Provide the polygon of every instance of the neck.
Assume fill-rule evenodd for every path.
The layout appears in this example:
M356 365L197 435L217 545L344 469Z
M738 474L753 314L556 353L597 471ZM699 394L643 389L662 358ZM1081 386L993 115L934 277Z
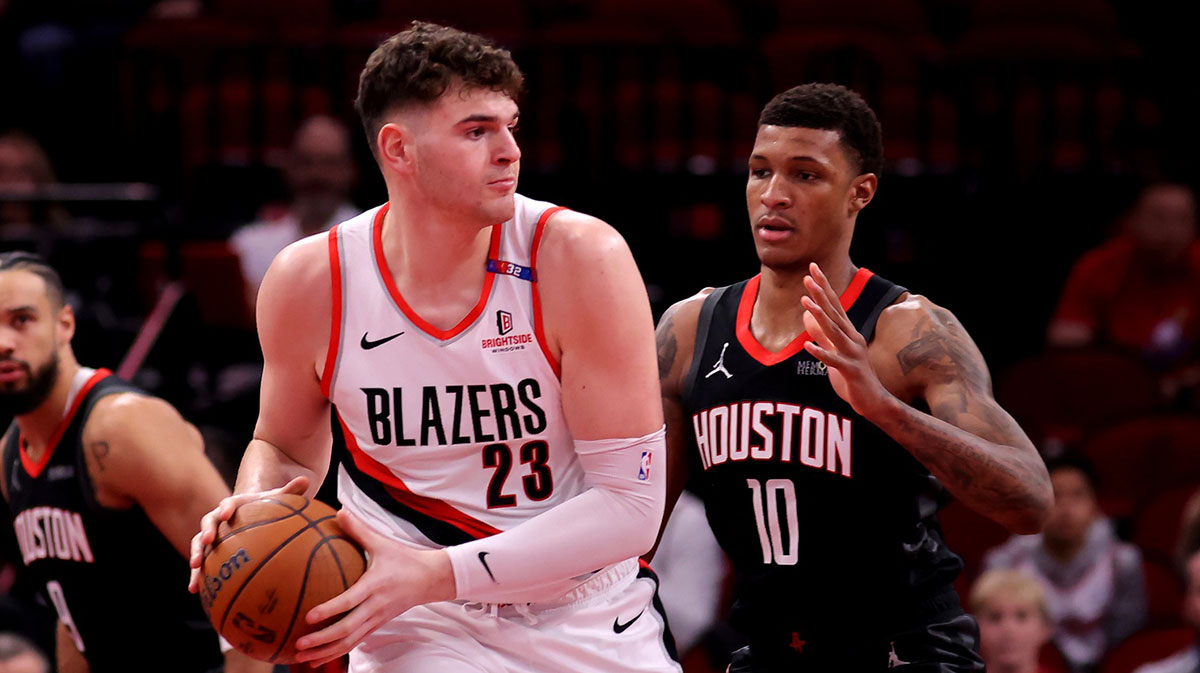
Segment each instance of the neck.
M1085 538L1077 541L1052 539L1043 537L1043 545L1048 555L1057 561L1064 564L1068 563L1074 559L1086 543L1086 535Z
M805 310L800 302L801 298L809 294L803 282L804 278L809 275L809 261L785 269L762 267L760 285L753 312L753 321L761 325L768 331L789 326L804 330L802 317ZM827 276L834 292L839 296L845 292L858 270L847 256L836 260L817 261L822 271Z
M38 407L27 413L16 417L16 422L21 433L25 440L30 457L34 458L47 448L47 444L62 419L74 378L80 367L73 357L60 356L58 377L48 396Z
M417 284L421 285L441 283L448 278L471 278L482 281L492 231L492 227L448 218L442 213L428 209L413 208L402 200L392 200L384 219L382 237L383 249L396 280L403 285Z

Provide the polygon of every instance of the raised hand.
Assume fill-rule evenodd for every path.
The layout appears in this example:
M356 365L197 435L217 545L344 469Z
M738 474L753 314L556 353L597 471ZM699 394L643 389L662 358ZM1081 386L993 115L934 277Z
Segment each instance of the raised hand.
M191 570L188 588L190 592L197 593L200 587L200 571L204 556L204 551L216 538L218 527L221 522L231 519L235 511L244 504L266 497L283 494L303 494L307 491L309 484L307 477L300 476L294 478L282 487L266 491L235 494L222 499L215 508L202 517L200 530L191 540L189 563Z
M319 666L348 652L376 628L414 606L453 598L456 594L453 572L447 553L442 550L419 550L382 535L343 508L338 514L338 522L366 551L368 559L367 571L346 591L309 611L305 618L311 625L341 615L334 623L298 640L299 661L309 661Z
M869 360L867 342L850 321L828 279L816 263L810 263L810 274L803 279L809 295L802 298L802 304L806 311L803 317L806 329L812 340L805 344L805 349L828 367L828 375L835 392L859 414L868 419L892 397L880 381Z

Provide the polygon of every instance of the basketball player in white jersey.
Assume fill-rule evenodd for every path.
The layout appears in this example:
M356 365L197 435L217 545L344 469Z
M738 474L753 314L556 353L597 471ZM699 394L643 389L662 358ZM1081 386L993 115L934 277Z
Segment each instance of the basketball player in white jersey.
M322 480L332 447L339 459L340 521L369 551L369 570L350 590L307 614L310 623L341 615L332 625L300 640L303 659L319 663L351 650L351 670L445 672L542 671L678 671L649 574L636 559L653 545L662 510L663 421L656 388L653 325L646 293L626 243L605 222L515 194L521 153L514 138L522 77L508 53L472 34L416 22L375 51L363 71L356 103L388 189L389 203L286 248L273 263L259 294L258 325L265 361L259 422L239 471L235 494L208 515L193 542L192 567L197 567L219 521L263 492L311 492Z

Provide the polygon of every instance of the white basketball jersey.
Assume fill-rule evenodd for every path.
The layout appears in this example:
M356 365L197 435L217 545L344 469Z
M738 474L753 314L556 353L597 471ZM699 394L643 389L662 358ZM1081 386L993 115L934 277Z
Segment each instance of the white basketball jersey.
M493 227L485 280L478 303L458 325L443 331L427 323L409 307L396 286L380 243L386 204L336 226L328 236L333 275L333 324L321 388L333 404L334 451L339 461L339 497L343 505L392 536L423 547L444 547L484 537L510 528L584 491L584 480L562 412L557 364L546 348L539 312L536 271L537 247L548 217L561 208L517 195L514 219Z

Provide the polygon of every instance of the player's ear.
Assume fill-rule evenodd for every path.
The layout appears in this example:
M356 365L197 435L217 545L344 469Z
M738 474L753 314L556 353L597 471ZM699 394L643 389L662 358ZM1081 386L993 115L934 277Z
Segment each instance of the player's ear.
M857 214L871 202L878 186L878 177L873 173L863 173L852 180L848 194L848 209L850 214Z
M57 318L56 330L58 339L60 344L70 343L74 335L76 324L75 318L72 307L68 304L64 303L59 312Z
M397 122L384 123L376 137L380 164L398 173L404 174L411 173L413 166L413 136L410 126Z

